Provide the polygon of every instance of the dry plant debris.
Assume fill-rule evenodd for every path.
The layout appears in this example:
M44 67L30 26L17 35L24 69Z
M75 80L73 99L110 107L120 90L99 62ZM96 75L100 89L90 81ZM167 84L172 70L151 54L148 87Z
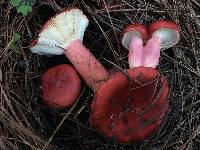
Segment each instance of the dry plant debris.
M118 7L100 9L100 3L105 0L92 0L89 2L85 0L64 0L60 1L56 0L38 0L31 10L33 11L25 16L19 14L7 1L3 0L0 3L0 95L0 115L1 133L0 144L2 149L45 149L74 150L82 149L86 150L95 149L123 150L140 149L149 149L156 150L160 149L195 150L199 149L200 145L200 61L200 2L197 0L154 0L150 1L144 0L123 0L119 3L124 7ZM119 34L125 25L136 22L147 24L155 20L165 19L176 22L180 27L181 35L181 39L177 46L161 52L162 57L160 61L159 69L166 75L171 86L170 103L170 111L162 125L151 138L142 142L126 144L127 145L118 144L114 139L109 141L92 129L89 124L89 117L91 104L94 94L88 87L83 84L82 92L77 103L68 109L54 110L47 107L41 103L41 76L44 71L57 64L66 63L70 63L62 56L55 56L55 59L43 57L31 53L29 47L30 40L38 35L38 31L44 22L53 15L67 7L73 6L78 4L90 19L90 24L84 39L85 44L106 68L111 69L122 69L127 68L127 50L122 47L119 41ZM16 45L21 50L17 52L9 47L12 38L15 33L20 33L20 38Z

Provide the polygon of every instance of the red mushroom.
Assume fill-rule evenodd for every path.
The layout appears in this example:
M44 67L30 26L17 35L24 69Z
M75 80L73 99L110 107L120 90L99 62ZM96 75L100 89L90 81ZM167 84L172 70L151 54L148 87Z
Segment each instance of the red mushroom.
M96 58L90 52L83 44L82 41L86 27L88 26L88 20L86 16L82 12L82 11L77 8L71 8L66 10L56 15L47 21L40 31L39 38L31 43L31 51L38 54L43 55L56 55L65 54L66 56L71 62L86 82L91 88L97 89L100 84L99 83L106 78L107 78L108 74L104 68Z
M42 78L43 92L43 99L45 103L52 107L59 108L68 107L74 104L78 97L80 93L81 89L81 81L76 71L72 66L65 64L60 64L62 65L58 65L49 69L44 73Z
M147 39L148 41L149 35L148 37L148 32L146 28L143 24L137 23L132 23L134 24L127 25L121 33L121 37L122 45L127 49L128 49L131 41L133 37L137 37L141 39L142 39L145 43Z
M121 42L123 46L127 49L129 49L128 60L130 69L131 68L141 66L142 66L143 62L142 63L143 59L142 59L144 54L143 53L143 42L147 42L146 41L148 38L148 34L147 30L145 26L139 23L134 23L136 24L131 24L125 27L125 28L121 33ZM136 46L136 50L135 48Z
M168 101L169 88L168 83L165 77L153 68L140 66L135 68L129 69L128 68L127 73L115 73L106 81L100 86L92 103L92 112L90 118L91 125L108 138L114 137L121 143L137 141L138 140L143 140L149 137L161 123L165 116L169 106Z
M92 112L90 120L92 126L109 138L115 137L118 141L123 142L130 142L138 140L143 140L149 136L156 129L163 119L168 108L168 97L169 89L167 81L163 75L159 74L156 70L152 68L142 67L138 67L133 69L128 69L126 74L120 73L116 73L112 76L105 83L101 85L97 92L92 104Z

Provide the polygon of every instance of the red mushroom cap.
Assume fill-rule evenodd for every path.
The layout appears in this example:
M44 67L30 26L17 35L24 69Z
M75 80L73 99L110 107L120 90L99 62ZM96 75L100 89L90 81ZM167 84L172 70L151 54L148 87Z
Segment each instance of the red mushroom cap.
M169 28L174 30L179 31L179 28L176 23L168 21L162 20L157 20L159 21L155 21L149 25L148 30L148 32L151 36L153 32L160 29L165 28Z
M68 107L74 104L78 97L80 93L81 89L81 81L76 71L72 66L65 64L61 64L49 69L44 73L42 78L43 92L43 98L45 102L46 103L50 106L57 108Z
M153 68L141 67L136 68L127 70L127 75L120 73L116 73L99 88L96 94L96 96L92 104L92 113L90 119L91 125L106 136L108 138L114 137L120 142L130 142L134 141L143 140L150 136L153 132L159 125L165 116L168 109L168 99L169 89L167 80Z
M129 45L130 42L133 37L136 36L140 38L145 42L148 38L148 33L146 28L143 24L137 23L133 23L135 24L131 24L125 27L123 31L121 33L121 37L122 45L126 48L128 49Z
M179 28L177 24L173 22L162 20L158 20L160 21L155 21L149 25L148 30L148 34L149 32L150 37L156 35L154 36L158 36L161 40L161 49L166 49L171 47L178 43L178 42L180 38L179 32Z

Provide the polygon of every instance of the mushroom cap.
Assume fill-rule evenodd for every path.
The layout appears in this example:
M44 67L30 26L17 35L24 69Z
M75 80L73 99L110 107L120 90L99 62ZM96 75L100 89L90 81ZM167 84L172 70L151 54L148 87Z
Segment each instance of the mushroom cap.
M88 26L88 22L89 22L87 18L80 9L76 8L68 8L70 9L66 9L60 13L57 14L49 19L44 25L41 29L39 33L38 39L31 42L30 47L31 51L40 55L59 55L63 54L65 49L69 44L75 40L80 39L78 40L82 41L86 27Z
M121 33L121 41L123 46L127 49L129 48L129 45L133 37L135 37L135 36L141 39L145 42L148 38L148 34L147 30L145 26L139 23L133 23L135 24L131 24L125 27L124 29Z
M122 143L143 140L150 136L159 125L164 118L166 113L168 109L168 98L169 90L168 83L164 76L158 73L155 69L146 67L139 67L127 70L127 76L123 73L116 73L107 80L98 90L92 104L92 111L91 115L90 120L91 125L108 138L115 138Z
M161 49L164 50L169 48L175 45L179 42L180 38L179 32L179 28L177 24L173 22L162 20L158 20L160 21L155 21L149 25L148 30L148 32L151 38L153 36L158 36L161 40Z
M62 65L58 65L49 69L44 73L42 77L43 93L43 99L46 104L52 107L59 108L68 107L74 104L80 94L81 88L81 81L76 71L71 65L65 64L60 64Z

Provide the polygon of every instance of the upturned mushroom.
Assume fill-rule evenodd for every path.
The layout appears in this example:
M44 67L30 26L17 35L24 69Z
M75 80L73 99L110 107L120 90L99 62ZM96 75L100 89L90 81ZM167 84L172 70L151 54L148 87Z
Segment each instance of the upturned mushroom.
M102 80L106 79L108 75L107 72L101 64L83 44L82 42L85 30L88 25L88 20L81 10L77 8L71 8L65 10L51 18L46 22L40 31L37 40L33 40L31 44L31 51L40 55L58 55L65 54L66 56L71 62L82 77L89 86L90 88L94 89L98 89L99 84Z
M175 45L179 42L180 38L179 28L177 24L176 23L164 20L160 20L152 22L148 27L146 27L139 23L134 23L129 25L123 30L121 34L122 44L126 49L130 48L130 43L134 36L135 37L142 39L144 43L150 38L153 37L159 37L159 38L161 41L161 50L164 50L169 48Z
M130 68L140 66L148 67L150 66L154 68L158 65L160 55L160 51L155 51L153 50L159 49L164 50L169 48L177 44L180 38L178 25L176 23L163 20L159 20L161 21L156 21L150 24L147 29L144 25L137 23L129 25L122 31L121 37L122 41L122 45L127 49L129 49L129 64ZM148 43L143 48L143 46L146 42L149 38L150 39ZM142 56L145 59L141 59ZM158 47L156 48L153 47Z
M56 108L60 108L69 107L73 105L77 99L80 94L81 88L81 81L78 74L74 68L70 65L66 64L60 64L62 65L58 65L49 69L44 73L42 77L43 95L43 99L46 104L52 107Z

